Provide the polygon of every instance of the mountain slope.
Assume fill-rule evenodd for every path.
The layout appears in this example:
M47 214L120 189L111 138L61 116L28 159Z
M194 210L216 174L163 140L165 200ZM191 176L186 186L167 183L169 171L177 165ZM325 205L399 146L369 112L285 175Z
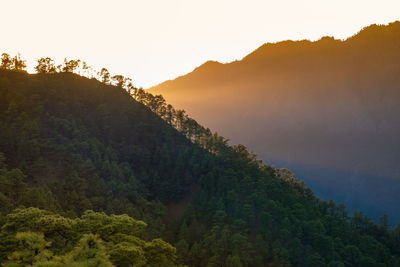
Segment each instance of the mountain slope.
M215 62L208 62L186 75L172 81L168 81L149 89L152 94L162 94L168 102L179 108L184 109L201 123L229 138L234 143L242 143L257 153L266 161L291 166L301 165L305 168L321 168L347 174L335 179L342 179L347 187L339 187L335 190L347 191L349 197L357 193L357 182L350 181L356 176L364 175L378 179L382 178L382 191L389 190L389 194L398 201L396 190L390 190L388 178L400 181L400 143L398 137L400 133L400 40L400 21L384 26L371 25L357 34L343 41L327 37L315 42L305 41L286 41L273 44L265 44L241 60L226 64ZM380 202L379 195L370 200L379 203L381 213L388 212L399 222L400 214L387 202ZM329 188L334 181L327 181L325 186ZM370 187L367 194L374 194L374 188ZM335 196L326 194L327 199ZM364 206L367 210L371 203Z
M132 242L136 237L123 237L119 232L125 229L112 225L120 220L133 221L125 217L111 216L84 211L88 209L110 213L125 213L148 224L148 228L139 236L144 247L146 240L160 236L177 248L178 262L194 266L324 266L328 264L332 266L374 266L380 263L387 266L399 265L400 245L399 227L389 232L386 217L382 217L379 227L359 212L349 217L344 206L321 201L287 170L277 170L262 164L242 146L229 147L222 137L210 134L201 138L202 143L192 142L165 122L148 108L137 102L122 88L107 85L69 73L31 75L21 72L0 70L0 223L3 227L0 234L0 263L8 256L19 243L19 238L42 238L31 233L11 235L16 232L44 229L43 240L54 240L51 250L62 250L65 241L69 248L74 240L69 240L68 236L75 238L80 235L65 234L68 224L83 231L79 225L94 216L106 225L100 229L99 236L107 239L105 245L115 242L118 236L118 247L126 246L125 238ZM11 210L21 205L49 210L53 213L32 209ZM111 261L118 266L124 266L112 257ZM160 242L149 242L160 249ZM204 144L212 154L199 145Z

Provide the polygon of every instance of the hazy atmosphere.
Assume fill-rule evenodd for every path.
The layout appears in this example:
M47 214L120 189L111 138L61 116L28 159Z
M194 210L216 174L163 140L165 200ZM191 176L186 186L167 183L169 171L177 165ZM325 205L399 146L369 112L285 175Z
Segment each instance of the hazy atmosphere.
M400 267L400 1L323 1L319 0L267 1L175 1L0 1L0 247L0 266L9 267L42 266L167 267Z
M27 60L28 70L32 73L36 58L48 56L59 62L65 57L82 59L98 68L105 66L113 73L122 74L133 78L135 85L146 88L187 73L208 60L227 62L240 59L264 43L290 39L294 40L305 39L315 40L327 35L339 38L345 38L354 34L363 27L374 23L381 24L396 20L399 16L400 2L396 0L364 1L331 0L327 1L312 0L300 1L291 0L275 1L245 1L227 0L215 1L211 0L197 1L187 0L155 1L102 1L52 1L1 1L0 25L2 34L1 42L3 51L13 55L20 51Z

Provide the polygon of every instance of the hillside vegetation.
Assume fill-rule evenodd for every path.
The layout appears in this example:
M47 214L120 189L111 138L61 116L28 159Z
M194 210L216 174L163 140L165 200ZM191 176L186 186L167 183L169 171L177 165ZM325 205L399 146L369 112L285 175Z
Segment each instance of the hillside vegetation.
M400 187L400 144L399 140L400 130L400 29L400 22L394 22L388 25L371 25L348 39L342 40L326 37L314 42L306 40L269 43L263 45L241 60L225 64L212 61L205 63L192 72L149 89L152 94L162 94L168 103L187 112L198 121L230 139L233 144L242 143L257 153L264 161L283 166L292 166L296 173L301 174L302 169L312 170L303 173L302 178L308 178L307 173L326 172L330 175L310 177L307 182L311 188L323 187L338 192L320 196L326 199L334 198L347 203L354 208L361 208L372 215L387 212L395 222L400 222L400 214L397 205L400 199L397 193Z
M242 145L229 146L226 139L201 126L183 112L166 104L162 97L156 97L138 89L128 92L119 84L115 86L79 76L66 70L62 73L43 73L32 75L21 70L0 70L0 255L0 261L7 266L79 266L84 262L89 266L172 266L182 264L193 266L397 266L400 262L400 227L389 230L387 216L382 216L378 226L361 213L348 214L344 206L320 200L288 170L266 166Z

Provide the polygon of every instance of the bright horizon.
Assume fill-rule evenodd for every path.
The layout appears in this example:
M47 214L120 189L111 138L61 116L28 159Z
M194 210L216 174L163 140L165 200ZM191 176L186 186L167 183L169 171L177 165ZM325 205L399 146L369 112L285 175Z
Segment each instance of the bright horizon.
M98 70L104 66L113 74L119 74L133 78L134 85L146 88L187 73L208 60L227 62L239 60L265 43L286 40L317 40L324 36L333 36L338 39L345 39L371 24L386 24L400 19L400 2L396 0L366 1L320 1L316 0L300 1L225 1L186 1L182 0L162 1L113 1L112 5L104 1L57 1L10 1L2 4L2 13L0 20L2 36L0 52L14 55L19 52L27 60L29 72L33 72L33 68L38 58L48 56L56 60L59 65L64 57L84 60Z

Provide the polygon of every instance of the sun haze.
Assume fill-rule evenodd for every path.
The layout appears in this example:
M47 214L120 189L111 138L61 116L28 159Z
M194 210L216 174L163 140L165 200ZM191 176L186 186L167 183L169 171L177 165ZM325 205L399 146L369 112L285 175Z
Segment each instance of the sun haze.
M293 1L254 1L215 0L191 1L184 0L158 1L153 0L147 1L48 1L3 1L0 21L2 36L2 51L11 54L21 53L24 58L28 60L28 70L32 72L36 59L47 55L60 63L64 57L83 59L97 68L106 67L113 73L132 77L137 86L148 87L191 71L195 67L210 59L225 62L240 59L264 43L290 39L294 40L305 39L315 40L327 35L342 39L352 35L365 26L375 23L384 24L399 19L400 2L396 0L365 1L325 1L315 0Z

